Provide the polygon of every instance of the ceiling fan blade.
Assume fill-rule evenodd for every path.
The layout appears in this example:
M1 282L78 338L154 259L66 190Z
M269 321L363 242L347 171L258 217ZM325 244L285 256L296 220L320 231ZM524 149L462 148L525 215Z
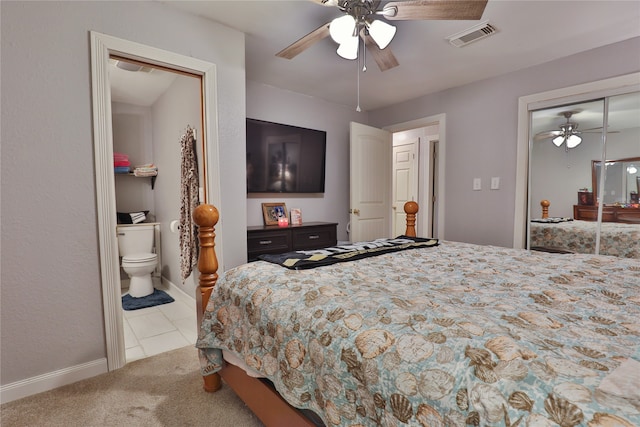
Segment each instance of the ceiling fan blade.
M599 127L598 127L586 129L579 131L582 133L602 133L603 126ZM615 133L620 133L620 131L607 131L606 133L608 134Z
M553 131L549 131L541 132L535 135L534 137L534 141L537 141L550 138L561 135L563 131L555 130Z
M368 50L371 55L381 71L385 71L395 67L399 65L399 64L396 58L389 47L387 47L384 49L380 49L371 36L367 34L362 30L360 34L363 39Z
M389 20L477 20L481 18L488 0L421 0L419 1L393 1L386 4L383 9L383 16Z
M325 6L337 6L338 2L337 0L309 0L311 1L318 4Z
M329 36L329 23L326 23L298 40L292 44L276 54L276 56L287 59L291 59L301 53L315 43Z

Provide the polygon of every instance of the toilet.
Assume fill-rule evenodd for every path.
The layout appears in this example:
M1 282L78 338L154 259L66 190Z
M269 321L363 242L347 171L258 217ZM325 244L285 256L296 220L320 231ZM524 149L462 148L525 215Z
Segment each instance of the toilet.
M124 225L117 225L117 235L119 254L122 260L121 266L130 277L129 294L131 297L138 298L152 294L154 290L151 273L155 270L158 262L158 255L152 252L154 248L155 225L151 223L144 224Z

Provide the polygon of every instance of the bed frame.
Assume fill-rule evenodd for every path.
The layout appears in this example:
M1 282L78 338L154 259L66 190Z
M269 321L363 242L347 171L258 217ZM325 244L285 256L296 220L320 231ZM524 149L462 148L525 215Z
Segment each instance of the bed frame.
M302 426L315 427L316 425L301 412L287 403L267 382L247 375L242 369L227 363L218 373L203 376L204 383L203 387L206 392L214 392L221 389L223 379L266 426ZM196 292L197 324L201 324L204 310L218 279L218 263L215 251L215 226L219 219L219 212L213 205L203 204L194 209L193 219L199 230L199 236L200 253L198 263L200 292ZM415 237L416 214L419 208L416 202L410 201L405 203L404 207L407 225L405 235Z

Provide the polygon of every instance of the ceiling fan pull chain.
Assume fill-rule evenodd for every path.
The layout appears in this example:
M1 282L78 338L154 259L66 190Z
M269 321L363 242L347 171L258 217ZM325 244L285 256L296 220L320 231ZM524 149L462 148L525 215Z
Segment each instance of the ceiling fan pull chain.
M367 71L366 62L366 44L364 38L362 38L362 42L363 60L363 66L362 71L365 72Z
M357 59L357 105L356 110L357 112L361 112L360 103L360 55L358 55L356 59Z

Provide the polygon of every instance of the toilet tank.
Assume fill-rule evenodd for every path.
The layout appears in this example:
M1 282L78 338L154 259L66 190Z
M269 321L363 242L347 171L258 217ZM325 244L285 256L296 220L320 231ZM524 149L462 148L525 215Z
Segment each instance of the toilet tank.
M152 253L154 248L154 224L136 224L134 225L121 225L117 226L117 235L119 254L120 257L133 254L142 253Z

